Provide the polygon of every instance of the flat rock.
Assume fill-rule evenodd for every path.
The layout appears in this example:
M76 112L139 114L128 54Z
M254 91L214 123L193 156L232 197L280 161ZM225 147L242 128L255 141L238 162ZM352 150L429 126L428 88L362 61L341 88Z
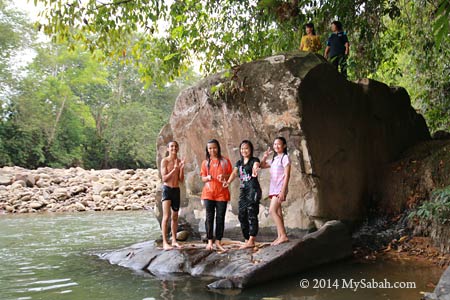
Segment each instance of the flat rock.
M443 274L440 279L433 293L425 293L424 297L422 298L425 300L450 300L450 265Z
M316 232L305 235L302 239L298 239L276 246L271 246L267 243L257 243L256 247L249 249L239 249L239 242L224 243L227 252L206 251L204 243L184 243L183 248L164 251L154 242L147 242L136 244L126 248L100 255L101 259L105 259L112 263L135 270L146 270L156 276L163 278L168 275L181 273L196 276L210 276L217 278L207 286L216 289L244 288L301 272L319 265L343 259L352 255L351 238L348 230L344 224L338 221L329 221Z

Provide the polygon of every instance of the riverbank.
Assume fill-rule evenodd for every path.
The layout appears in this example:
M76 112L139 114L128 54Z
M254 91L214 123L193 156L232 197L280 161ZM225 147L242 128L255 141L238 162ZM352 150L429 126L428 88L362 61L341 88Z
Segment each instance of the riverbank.
M85 170L81 168L59 169L47 168L39 168L35 170L31 170L18 167L2 167L0 171L0 212L13 213L56 212L99 211L113 210L115 211L147 209L154 206L156 193L160 185L160 180L158 176L158 170L154 169L120 170L116 169L102 170Z
M412 222L409 222L406 211L394 218L379 217L368 221L355 232L352 234L353 246L353 256L358 259L366 261L387 260L398 261L402 263L420 263L439 267L445 270L446 267L450 266L450 253L444 253L433 241L429 236L419 236L413 233L415 228Z
M156 193L160 185L157 169L120 170L116 169L102 170L85 170L81 168L60 169L42 168L31 170L18 167L2 167L0 171L0 212L9 213L63 212L143 210L154 207ZM356 258L367 260L387 259L413 261L419 260L429 264L444 267L450 265L450 254L444 254L437 249L428 237L414 237L408 226L405 214L393 220L385 220L379 219L369 222L353 235L353 253Z

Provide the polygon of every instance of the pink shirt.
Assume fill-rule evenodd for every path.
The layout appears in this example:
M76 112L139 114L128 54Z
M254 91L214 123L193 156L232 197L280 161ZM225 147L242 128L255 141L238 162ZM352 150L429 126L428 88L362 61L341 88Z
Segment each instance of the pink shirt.
M282 190L283 184L285 178L284 171L286 167L290 164L289 156L284 154L280 156L279 155L275 157L273 161L269 161L270 167L270 181L269 196L277 195L280 194L281 190ZM287 193L287 188L286 190L286 195Z

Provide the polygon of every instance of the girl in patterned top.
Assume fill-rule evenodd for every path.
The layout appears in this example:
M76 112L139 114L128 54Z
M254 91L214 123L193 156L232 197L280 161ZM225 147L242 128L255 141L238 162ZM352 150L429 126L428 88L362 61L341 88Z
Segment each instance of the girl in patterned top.
M243 140L239 146L241 157L236 163L233 171L230 177L225 184L227 187L238 175L240 180L239 210L238 217L241 225L241 229L246 243L240 247L241 249L246 248L251 248L255 247L255 242L258 231L258 224L259 204L261 197L261 190L259 182L258 183L257 173L260 167L260 162L258 158L253 156L253 144L248 140Z
M313 23L306 23L305 28L306 34L302 36L302 37L299 49L303 51L314 52L319 52L322 48L321 42L319 36L316 35Z

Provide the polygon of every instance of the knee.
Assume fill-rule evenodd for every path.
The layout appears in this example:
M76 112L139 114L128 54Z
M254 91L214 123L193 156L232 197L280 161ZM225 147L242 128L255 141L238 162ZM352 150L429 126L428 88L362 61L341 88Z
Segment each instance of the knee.
M273 216L277 215L277 211L276 207L271 206L269 209L269 213L272 217Z
M165 223L167 223L169 219L169 215L168 214L164 214L162 218L162 222Z

